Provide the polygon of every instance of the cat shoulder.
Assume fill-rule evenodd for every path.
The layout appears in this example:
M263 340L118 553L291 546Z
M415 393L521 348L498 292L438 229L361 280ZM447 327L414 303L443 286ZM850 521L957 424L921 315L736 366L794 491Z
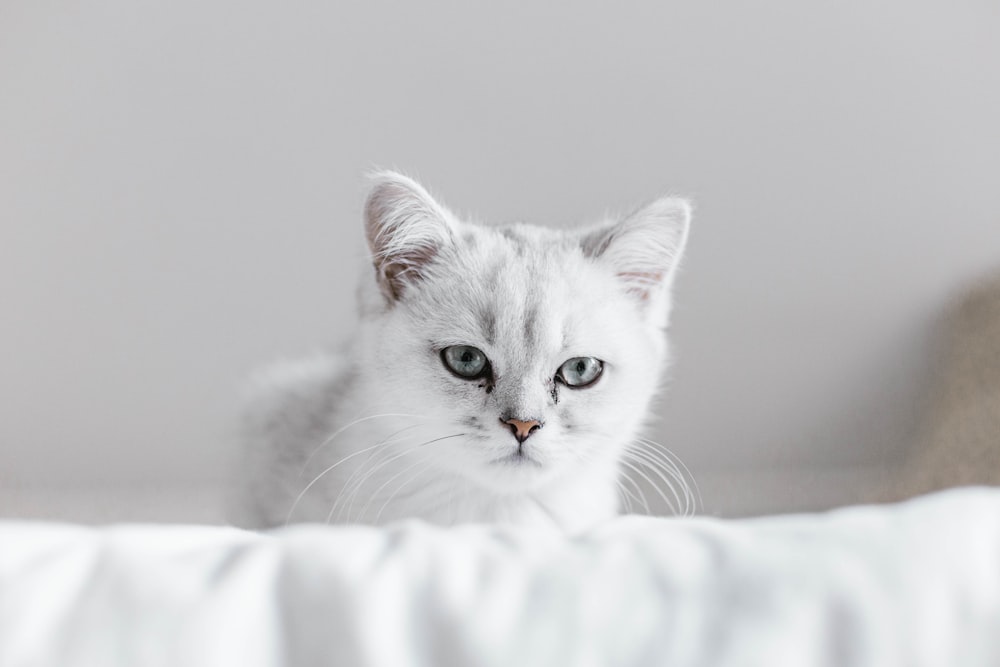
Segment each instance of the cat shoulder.
M347 381L351 373L351 365L346 356L327 351L321 351L302 358L276 361L253 372L243 389L243 418L244 426L253 430L274 428L275 423L293 419L309 409L329 409L329 403Z

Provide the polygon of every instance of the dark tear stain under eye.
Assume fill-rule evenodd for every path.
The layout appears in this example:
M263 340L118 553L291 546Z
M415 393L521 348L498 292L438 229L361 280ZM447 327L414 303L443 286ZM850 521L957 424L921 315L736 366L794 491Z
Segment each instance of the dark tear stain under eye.
M558 384L552 381L551 391L551 395L554 405L558 405L559 401L559 397Z
M496 380L491 367L489 369L486 375L480 379L478 386L480 389L484 389L486 394L491 394L495 388Z

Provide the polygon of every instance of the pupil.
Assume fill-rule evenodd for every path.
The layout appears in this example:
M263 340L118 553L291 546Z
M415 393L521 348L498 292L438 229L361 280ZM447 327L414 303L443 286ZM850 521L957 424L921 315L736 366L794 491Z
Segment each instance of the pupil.
M579 374L583 374L586 368L586 366L585 362L581 360L577 363L576 368L576 372Z
M470 351L466 350L461 357L461 362L468 364L473 361L473 355Z

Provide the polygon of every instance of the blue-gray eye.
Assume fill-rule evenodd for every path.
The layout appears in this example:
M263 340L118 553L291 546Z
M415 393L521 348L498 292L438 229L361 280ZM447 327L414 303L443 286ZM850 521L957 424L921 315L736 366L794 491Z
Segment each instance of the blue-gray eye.
M570 387L581 388L591 385L599 378L603 370L603 362L593 357L578 357L567 360L559 369L557 373L557 378Z
M448 369L458 376L465 379L476 379L485 375L489 367L489 363L484 353L477 348L471 346L459 345L446 348L441 352L442 361Z

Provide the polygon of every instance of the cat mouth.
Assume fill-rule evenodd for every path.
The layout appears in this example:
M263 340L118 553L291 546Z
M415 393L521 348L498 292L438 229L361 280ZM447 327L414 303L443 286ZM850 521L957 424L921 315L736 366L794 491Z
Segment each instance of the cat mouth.
M507 456L495 459L489 462L494 465L501 465L515 467L529 466L538 468L542 467L541 463L519 448L518 450Z

